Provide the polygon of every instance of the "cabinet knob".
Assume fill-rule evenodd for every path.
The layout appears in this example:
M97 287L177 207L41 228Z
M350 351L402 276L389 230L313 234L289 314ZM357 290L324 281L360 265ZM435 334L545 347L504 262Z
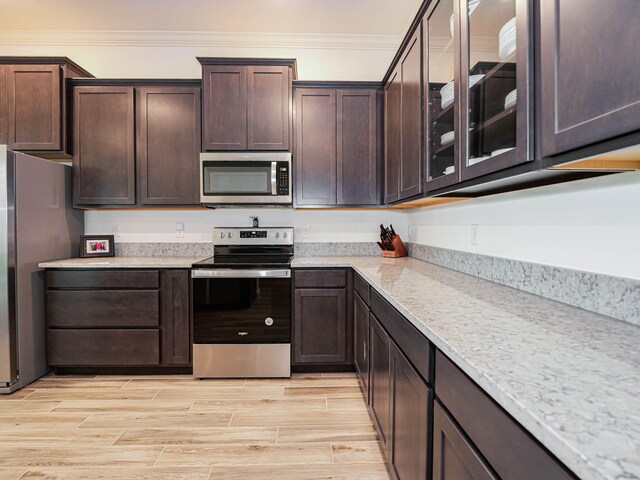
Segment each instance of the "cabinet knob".
M272 326L274 322L274 321L271 317L267 317L265 320L265 324L268 326Z

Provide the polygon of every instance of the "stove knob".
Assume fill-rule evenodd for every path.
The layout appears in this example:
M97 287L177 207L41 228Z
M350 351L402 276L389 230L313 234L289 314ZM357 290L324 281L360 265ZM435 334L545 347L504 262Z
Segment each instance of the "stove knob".
M230 232L228 234L228 238L232 238L233 234L234 233Z
M288 233L286 232L283 233L283 238L286 239L288 238Z
M281 233L277 232L276 231L275 236L276 239L279 238L280 234Z
M272 326L274 322L274 321L271 317L267 317L265 320L265 324L268 326Z
M224 232L220 232L219 236L220 238L224 238L225 237L225 233Z

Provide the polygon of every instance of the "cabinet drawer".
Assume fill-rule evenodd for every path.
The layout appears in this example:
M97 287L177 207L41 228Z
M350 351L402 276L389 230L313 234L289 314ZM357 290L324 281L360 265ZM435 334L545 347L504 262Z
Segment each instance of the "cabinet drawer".
M567 480L576 478L569 472L498 405L442 353L438 351L435 358L436 368L435 392L438 397L500 477L505 479L534 480L544 479L553 480Z
M366 305L370 305L370 286L359 274L355 273L354 276L354 289L366 304Z
M147 291L123 290L80 290L76 291L60 290L51 290L46 292L46 304L48 327L94 328L109 327L159 327L159 291L155 290Z
M158 365L160 357L159 352L159 330L155 329L143 330L124 330L120 329L100 330L62 330L50 329L47 333L48 363L53 366L121 366Z
M371 310L381 323L404 354L427 382L432 383L433 347L427 338L419 331L402 315L374 290L371 290Z
M155 289L159 288L159 271L116 271L94 270L47 270L46 274L47 288L118 288L127 289L131 288L144 289Z
M346 286L346 271L342 269L335 269L333 270L324 269L320 270L295 270L295 288L338 288Z

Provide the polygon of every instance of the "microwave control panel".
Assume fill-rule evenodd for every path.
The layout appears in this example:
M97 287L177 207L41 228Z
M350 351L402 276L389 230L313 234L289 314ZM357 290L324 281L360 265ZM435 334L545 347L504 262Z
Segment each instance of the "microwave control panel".
M289 184L289 166L288 162L277 162L276 170L277 195L289 195L290 191Z

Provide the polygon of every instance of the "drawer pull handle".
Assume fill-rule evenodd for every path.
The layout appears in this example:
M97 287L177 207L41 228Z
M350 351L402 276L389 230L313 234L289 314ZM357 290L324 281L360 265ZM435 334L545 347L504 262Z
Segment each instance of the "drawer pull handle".
M238 335L243 336L249 335L248 334L248 332L244 331L242 332L238 332Z

